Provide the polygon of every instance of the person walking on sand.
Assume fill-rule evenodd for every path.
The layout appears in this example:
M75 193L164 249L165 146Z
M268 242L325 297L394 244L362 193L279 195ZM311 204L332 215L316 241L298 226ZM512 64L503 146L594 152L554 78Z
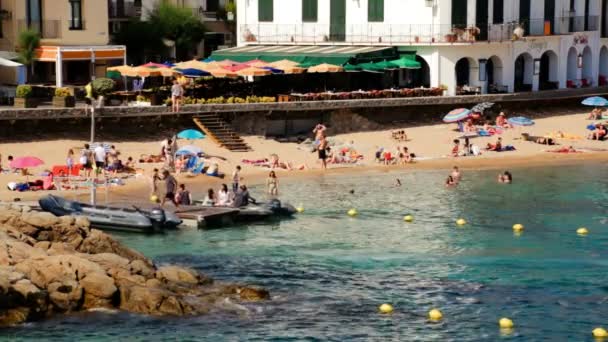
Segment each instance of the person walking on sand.
M167 144L164 148L164 154L166 165L169 169L174 170L175 165L174 156L173 143L172 139L167 139Z
M90 149L90 145L88 144L84 144L84 148L81 150L81 154L79 162L82 164L84 173L86 178L90 178L92 169L93 161L92 151Z
M274 171L271 171L266 181L267 191L270 196L278 196L278 180Z
M179 185L179 189L176 195L176 202L180 204L181 205L191 205L192 203L192 197L189 191L185 188L185 183L184 185L183 183Z
M106 153L105 149L102 144L99 144L94 150L94 155L96 171L96 176L102 172L105 176L106 158Z
M67 174L68 178L71 176L74 166L74 153L73 149L69 149L67 154L66 161L67 170L68 170Z
M184 91L182 86L178 81L177 79L174 79L173 84L171 88L172 110L172 112L179 112L181 99Z
M161 179L159 172L160 171L156 168L154 168L153 171L151 178L151 184L150 182L151 188L151 196L157 196L158 198L158 184L160 183Z
M179 207L179 203L176 200L175 194L178 187L178 183L176 179L172 176L168 170L163 170L163 179L165 183L165 194L162 199L161 203L161 207L164 206L166 199L170 200L176 207Z
M241 166L239 165L237 165L232 175L232 188L234 193L236 194L239 189L239 184L242 179L242 178L240 175L241 170Z
M327 141L325 137L322 137L319 142L318 151L318 157L321 162L322 165L322 169L327 169L327 150L328 146Z

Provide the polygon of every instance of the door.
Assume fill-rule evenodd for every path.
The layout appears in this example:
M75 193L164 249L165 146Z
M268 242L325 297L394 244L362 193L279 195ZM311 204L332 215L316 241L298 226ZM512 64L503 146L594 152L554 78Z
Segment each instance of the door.
M219 9L219 0L207 0L206 5L206 10L210 12L217 12Z
M477 39L483 41L487 40L488 36L488 4L489 0L477 0L476 5L476 27L480 28L480 33Z
M548 34L546 33L554 34L555 14L555 0L545 0L544 7L544 17L545 23L549 22L550 28L548 33L546 30L543 30L543 33Z
M524 31L526 36L530 34L530 21L531 1L529 0L520 0L519 17L520 18L519 22L523 24Z
M329 41L345 41L346 27L346 0L331 0L330 9L330 32Z
M452 26L459 28L466 28L467 24L467 0L452 0Z

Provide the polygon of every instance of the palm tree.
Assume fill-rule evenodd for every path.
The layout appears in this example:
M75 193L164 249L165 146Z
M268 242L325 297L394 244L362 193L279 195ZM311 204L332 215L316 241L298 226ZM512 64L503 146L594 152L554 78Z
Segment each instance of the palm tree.
M20 32L18 39L18 50L20 62L30 67L29 70L30 77L34 74L34 63L36 56L36 50L40 44L40 35L38 31L30 29Z

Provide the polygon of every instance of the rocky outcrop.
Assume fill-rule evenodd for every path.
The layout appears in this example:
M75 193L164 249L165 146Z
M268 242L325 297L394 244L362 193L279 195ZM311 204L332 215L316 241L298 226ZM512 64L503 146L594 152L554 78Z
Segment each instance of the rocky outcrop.
M154 315L189 315L204 314L229 299L244 301L256 301L270 298L268 292L258 288L215 283L212 279L191 269L177 266L165 266L159 267L140 253L123 245L109 235L91 228L88 220L82 218L66 217L59 218L47 213L32 212L28 207L0 205L0 327L44 318L56 313L64 313L97 308L115 308L135 313Z

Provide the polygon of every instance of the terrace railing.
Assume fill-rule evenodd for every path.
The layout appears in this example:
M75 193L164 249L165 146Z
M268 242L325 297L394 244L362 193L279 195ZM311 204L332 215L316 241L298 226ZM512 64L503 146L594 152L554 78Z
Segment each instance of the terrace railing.
M472 26L462 25L430 24L394 24L374 23L354 25L333 26L329 24L304 23L298 24L278 24L270 23L244 24L240 26L242 38L245 42L268 44L316 44L336 42L354 44L439 44L489 42L500 42L510 40L519 36L532 36L555 35L586 31L595 31L599 29L599 16L588 16L586 17L561 17L550 19L529 19L518 22Z

